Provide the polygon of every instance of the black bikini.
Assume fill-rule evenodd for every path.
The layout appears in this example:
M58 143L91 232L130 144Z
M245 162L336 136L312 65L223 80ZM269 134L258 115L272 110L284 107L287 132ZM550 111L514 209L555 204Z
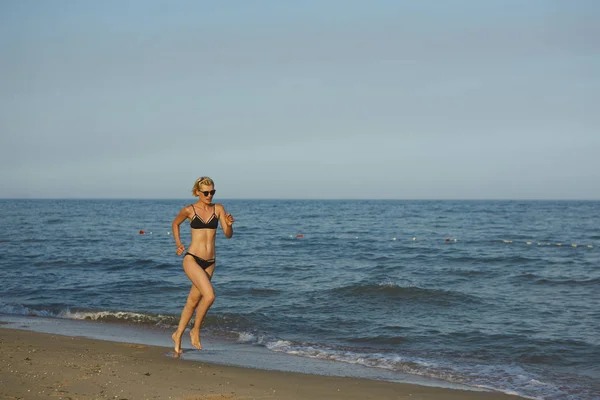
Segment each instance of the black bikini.
M218 225L218 219L215 213L215 209L213 207L213 213L211 217L208 222L204 222L201 217L197 214L193 205L192 206L194 212L194 216L189 224L192 229L217 229ZM213 265L216 261L213 257L213 259L206 260L191 253L187 252L184 256L189 255L193 257L198 265L204 270Z
M193 205L192 206L194 213L194 217L191 219L190 226L193 229L217 229L218 225L218 219L215 213L215 208L213 208L213 215L209 218L208 222L204 222L201 217L197 214Z
M193 257L198 265L204 270L205 270L209 267L215 264L216 259L212 259L206 260L188 252L184 255L184 257L189 255Z

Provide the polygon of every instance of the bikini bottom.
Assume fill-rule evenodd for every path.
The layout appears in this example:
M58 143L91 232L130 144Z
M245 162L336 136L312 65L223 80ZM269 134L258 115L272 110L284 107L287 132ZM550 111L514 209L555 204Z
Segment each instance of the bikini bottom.
M209 267L215 264L216 260L212 259L206 260L191 253L187 252L184 256L192 256L198 265L204 270L205 270Z

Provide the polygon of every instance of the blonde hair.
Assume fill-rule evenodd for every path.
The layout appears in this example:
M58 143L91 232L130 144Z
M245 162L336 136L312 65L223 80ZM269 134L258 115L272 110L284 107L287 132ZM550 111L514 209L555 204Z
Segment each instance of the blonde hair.
M214 186L214 181L210 178L206 176L202 176L196 180L192 189L192 195L196 197L199 197L199 193L200 187L201 185L210 186Z

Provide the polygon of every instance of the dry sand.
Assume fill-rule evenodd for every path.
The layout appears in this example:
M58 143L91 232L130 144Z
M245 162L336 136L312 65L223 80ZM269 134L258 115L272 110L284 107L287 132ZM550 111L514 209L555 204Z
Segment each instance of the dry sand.
M414 400L427 399L468 400L515 400L519 397L498 393L455 390L364 379L332 377L234 367L178 359L166 356L171 350L167 348L103 341L4 328L0 328L0 399L7 399L151 399L211 400L218 399L333 399L407 399Z

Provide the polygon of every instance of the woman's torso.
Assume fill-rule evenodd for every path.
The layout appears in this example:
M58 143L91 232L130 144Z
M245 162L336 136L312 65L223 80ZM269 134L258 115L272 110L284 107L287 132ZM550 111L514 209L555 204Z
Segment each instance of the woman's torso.
M215 246L216 231L218 226L218 217L216 214L216 205L214 204L206 210L200 207L200 205L195 204L190 206L190 212L188 216L191 230L191 242L188 248L188 252L205 259L212 259L216 257Z

